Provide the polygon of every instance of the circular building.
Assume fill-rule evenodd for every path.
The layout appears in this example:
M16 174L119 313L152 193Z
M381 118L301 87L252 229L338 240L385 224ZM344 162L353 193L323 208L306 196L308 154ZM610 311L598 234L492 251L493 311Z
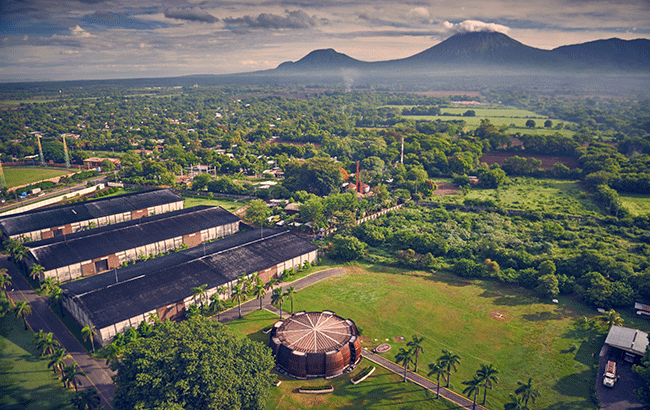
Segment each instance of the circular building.
M300 379L318 377L332 378L341 375L347 368L356 366L361 361L361 348L358 329L352 320L342 318L329 311L317 312L303 312L296 313L286 320L276 322L270 333L270 340L269 345L276 357L276 364L292 376Z

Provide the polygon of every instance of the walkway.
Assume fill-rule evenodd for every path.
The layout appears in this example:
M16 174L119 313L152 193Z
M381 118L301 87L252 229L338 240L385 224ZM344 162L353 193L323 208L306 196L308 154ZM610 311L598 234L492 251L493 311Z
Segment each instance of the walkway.
M111 377L114 373L106 366L103 360L97 360L91 357L80 343L70 332L50 308L45 297L37 295L28 282L8 260L6 256L0 255L0 268L6 268L12 279L12 290L7 291L7 295L15 302L26 301L32 306L32 314L27 317L27 322L33 331L37 332L42 329L46 333L52 333L62 346L73 358L66 360L67 366L74 360L87 376L78 378L82 383L79 389L83 389L93 386L97 389L102 405L108 409L112 408L110 402L114 396L115 387Z
M365 350L363 352L363 357L403 377L404 373L403 367L369 351ZM464 408L471 410L474 402L443 387L440 387L440 396ZM437 384L426 378L410 371L407 371L407 380L412 382L435 393L437 392ZM476 409L487 410L486 408L477 403L476 405Z

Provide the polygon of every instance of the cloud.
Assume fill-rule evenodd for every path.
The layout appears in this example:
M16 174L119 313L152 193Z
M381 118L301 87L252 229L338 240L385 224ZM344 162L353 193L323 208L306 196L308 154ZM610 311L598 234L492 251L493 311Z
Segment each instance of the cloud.
M247 16L236 18L229 17L223 19L224 23L235 26L245 26L249 28L256 29L303 29L310 28L322 23L326 23L325 19L319 19L315 16L310 16L302 10L292 10L294 11L285 10L286 16L264 13L260 14L256 17L251 16Z
M183 20L206 23L214 23L219 21L219 19L207 12L199 8L194 7L192 8L171 8L166 10L164 14L165 17L179 20Z
M443 22L443 28L450 34L456 34L472 32L498 32L506 34L509 32L510 28L499 24L487 23L475 20L466 20L459 23L454 24L447 21Z
M72 37L79 38L85 38L94 37L92 34L82 28L78 25L70 28L70 34Z
M150 30L163 27L168 27L170 24L159 22L149 21L145 21L128 16L124 13L104 12L99 12L99 11L84 16L79 20L86 24L95 26L111 28L120 28L138 30Z

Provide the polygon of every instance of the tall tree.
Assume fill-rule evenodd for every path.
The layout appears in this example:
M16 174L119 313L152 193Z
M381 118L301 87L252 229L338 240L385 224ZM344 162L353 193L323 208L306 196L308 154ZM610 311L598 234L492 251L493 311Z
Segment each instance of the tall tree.
M297 292L295 289L295 286L290 286L285 293L285 297L291 302L291 313L293 316L294 310L294 298Z
M255 283L253 290L253 295L259 300L260 306L260 310L262 310L262 304L263 298L266 294L266 289L264 283L260 280Z
M444 365L438 361L439 362L433 363L428 364L429 369L428 376L436 376L437 380L436 385L437 383L437 397L435 398L439 398L440 382L440 377L445 375L446 374L446 370Z
M460 362L460 356L447 350L443 349L442 351L443 355L438 358L439 362L443 364L446 369L447 379L447 383L446 387L448 388L450 385L450 375L452 370L457 372L457 366Z
M285 294L283 291L282 287L277 287L279 288L274 289L272 295L272 304L278 306L279 304L280 318L281 320L282 318L283 309L282 311L283 304L285 300Z
M106 365L110 367L115 366L119 363L119 359L122 352L122 348L114 341L106 346L104 350L106 353L105 357Z
M28 330L26 319L26 317L30 315L32 312L32 308L30 304L25 301L20 301L22 302L18 302L14 308L14 314L16 318L21 317L22 317L24 324L25 330Z
M417 337L416 335L412 335L412 340L407 343L407 346L411 348L413 351L415 355L414 368L414 372L417 373L418 368L418 364L419 354L424 351L422 344L424 337Z
M52 369L55 374L62 372L65 365L65 360L68 356L67 352L61 348L57 348L53 353L48 356L49 360L47 367Z
M473 410L475 410L477 397L477 396L480 391L481 381L476 374L473 379L468 381L464 381L463 384L467 386L463 391L463 394L466 394L469 399L473 394Z
M112 367L117 373L114 378L116 388L113 403L115 410L144 408L227 409L251 409L264 408L269 390L275 377L272 372L274 360L268 348L260 344L239 336L229 327L200 316L179 323L166 321L157 326L151 336L126 347L123 358L118 364Z
M92 347L93 353L95 353L94 340L94 336L98 335L95 329L95 326L91 326L87 323L81 330L82 338L83 336L84 341L86 341L90 339Z
M38 264L34 264L31 269L30 272L30 276L35 280L40 280L42 274L44 273L45 269L42 265Z
M538 390L536 390L533 384L532 377L530 377L527 383L519 381L517 383L519 387L515 390L516 395L521 395L524 400L526 408L530 399L534 404L537 398L540 394Z
M484 395L482 404L485 405L486 403L486 399L487 389L492 389L494 384L498 384L499 380L497 376L498 372L493 366L492 364L481 364L479 369L476 374L481 382L481 384L484 388Z
M34 334L34 341L39 352L41 357L54 353L55 349L60 348L60 344L54 337L53 333L45 333L40 329L39 332Z
M268 218L271 214L271 210L264 201L260 199L257 199L250 202L246 211L243 219L247 222L251 223L256 226L260 226L261 232L261 236L263 236L263 227Z
M529 410L529 409L525 403L523 398L514 394L510 393L509 397L511 401L507 403L504 404L504 410Z
M217 294L214 294L210 296L210 300L211 300L209 307L210 311L217 314L217 319L219 322L220 318L220 313L224 311L225 309L225 301L221 300Z
M3 274L0 274L0 289L5 290L12 284L11 280L13 278L5 273L1 273ZM6 272L6 269L3 270Z
M404 369L404 377L403 381L406 382L407 380L407 372L409 364L412 362L413 350L409 349L400 348L399 352L397 353L395 357L397 364L402 364Z
M207 296L206 287L207 289L207 284L204 284L198 287L194 287L191 289L193 296L194 302L196 303L198 298L201 308L201 310L203 310L204 304L204 300Z
M76 393L78 391L77 386L82 384L77 378L77 376L85 376L85 373L76 367L77 363L74 362L70 365L64 367L62 373L62 380L66 389L71 385L73 386Z
M234 302L238 303L238 311L240 320L242 318L241 309L241 303L247 300L247 295L244 288L243 288L241 284L236 284L233 288L232 290L231 297Z
M100 402L100 398L96 389L94 388L89 388L83 391L79 391L73 396L71 400L73 404L77 410L92 410L98 408Z

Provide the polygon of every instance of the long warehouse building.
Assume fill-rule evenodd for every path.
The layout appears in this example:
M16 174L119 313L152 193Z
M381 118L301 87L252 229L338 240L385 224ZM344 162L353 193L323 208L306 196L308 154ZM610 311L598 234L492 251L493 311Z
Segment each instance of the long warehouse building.
M102 227L54 238L28 243L29 251L25 259L28 269L32 268L35 263L45 267L40 279L51 277L59 281L64 282L114 269L134 261L147 258L188 247L193 247L210 240L234 234L239 231L240 218L219 207L197 206Z
M313 264L317 259L318 247L287 231L265 230L264 237L260 239L260 232L256 230L239 234L195 248L167 255L123 268L114 272L110 272L62 285L63 304L81 326L94 326L97 331L96 341L103 346L111 342L115 335L148 320L152 314L160 320L176 320L182 318L190 304L195 303L192 289L205 284L207 297L217 293L218 289L225 285L229 291L219 298L229 298L239 276L257 273L265 282L274 276L278 276L285 270L303 265L307 261Z
M156 214L183 209L185 199L169 190L165 189L140 192L53 207L34 210L18 214L0 217L0 229L5 240L9 238L20 240L38 241L58 236L67 235L93 227L100 227L140 218Z

